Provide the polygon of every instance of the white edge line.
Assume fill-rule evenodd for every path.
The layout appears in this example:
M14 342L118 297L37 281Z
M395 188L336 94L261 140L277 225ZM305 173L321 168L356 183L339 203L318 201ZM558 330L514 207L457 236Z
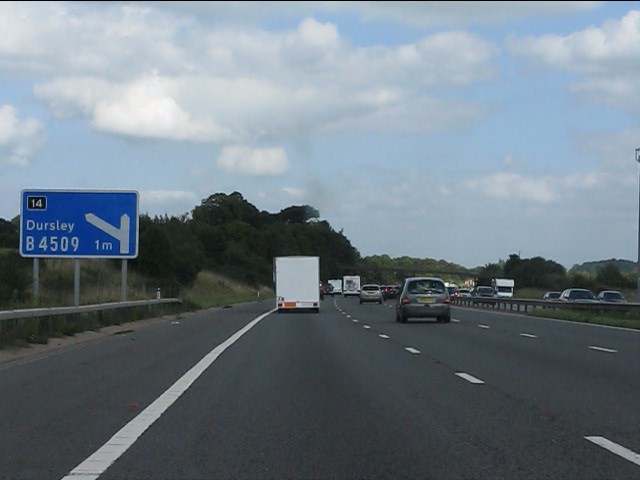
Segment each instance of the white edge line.
M420 354L420 351L412 347L405 347L405 350L409 352L409 353L416 354Z
M473 384L484 384L485 382L473 376L463 372L456 372L455 374L460 377L469 382Z
M585 439L627 460L640 466L640 454L636 453L603 437L597 436L586 436Z
M538 338L537 335L526 333L520 333L520 336L528 338Z
M129 448L196 380L224 351L264 318L278 309L274 308L258 317L217 346L206 355L195 365L139 414L129 422L115 434L101 447L75 468L61 480L95 480L105 471Z
M617 350L605 348L603 347L593 346L589 346L588 348L593 350L602 352L611 353L617 353Z
M388 335L384 334L379 334L379 337L384 339L388 339L389 337Z
M453 319L452 317L451 322L456 323L460 323L460 320L456 319Z
M479 324L478 326L479 328L488 329L490 328L490 326L482 324Z

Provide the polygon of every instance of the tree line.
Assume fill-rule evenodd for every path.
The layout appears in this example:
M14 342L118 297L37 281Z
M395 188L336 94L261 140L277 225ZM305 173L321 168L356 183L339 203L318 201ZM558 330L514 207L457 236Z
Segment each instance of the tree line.
M311 255L320 257L320 274L323 281L349 274L359 274L369 283L393 284L410 275L437 275L449 281L461 281L471 278L480 284L490 284L490 279L496 277L514 278L519 289L527 287L558 290L573 286L597 290L607 288L634 288L635 282L634 272L621 273L614 261L598 267L596 276L581 272L568 273L561 264L539 257L523 259L513 253L506 261L471 269L443 260L406 257L392 258L385 254L362 257L342 231L335 231L328 222L320 219L319 211L308 205L290 206L276 213L259 210L237 191L230 194L216 193L206 198L186 216L151 216L144 214L139 216L138 257L128 261L129 266L167 291L176 291L182 286L189 286L202 270L212 270L253 286L263 285L272 286L273 257L288 255ZM0 218L0 306L11 299L28 297L31 283L31 260L19 256L20 218L16 217L10 221Z
M595 269L595 276L580 270L568 272L560 263L539 257L521 259L517 254L511 254L507 260L496 263L490 263L471 269L442 260L426 259L418 259L409 257L391 258L387 255L376 255L363 258L361 268L367 275L367 280L376 283L391 284L396 283L405 276L420 275L437 275L447 281L458 284L471 280L476 285L491 286L491 278L513 278L518 289L527 288L562 291L566 288L587 288L595 292L606 289L630 289L636 286L636 273L632 271L622 273L614 260L602 262Z
M344 265L359 265L362 259L358 251L341 231L335 231L327 221L321 220L318 210L308 205L290 206L275 214L259 210L237 191L230 194L216 193L206 198L187 215L175 216L151 216L144 214L139 216L138 257L127 261L129 267L162 287L163 291L177 293L180 287L190 285L201 270L215 271L252 286L273 284L273 257L289 255L312 255L321 257L321 278L331 278L342 275ZM30 273L31 260L19 256L20 220L19 216L9 221L0 218L0 305L12 298L20 300L28 295L31 282ZM41 259L41 268L46 268L47 259Z

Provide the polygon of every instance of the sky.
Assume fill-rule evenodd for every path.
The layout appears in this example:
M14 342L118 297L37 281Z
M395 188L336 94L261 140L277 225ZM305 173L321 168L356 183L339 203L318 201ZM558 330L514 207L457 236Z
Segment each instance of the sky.
M364 256L382 255L440 259L470 268L506 260L513 254L556 261L568 269L578 263L611 259L638 260L640 172L636 149L640 146L640 2L0 2L0 218L9 220L19 215L22 190L138 190L140 214L186 216L211 194L238 192L260 210L275 213L293 205L311 205Z

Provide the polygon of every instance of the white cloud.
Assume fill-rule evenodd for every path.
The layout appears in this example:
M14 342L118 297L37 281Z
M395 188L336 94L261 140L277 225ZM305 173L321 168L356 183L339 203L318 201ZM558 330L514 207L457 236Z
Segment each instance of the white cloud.
M158 65L169 67L182 66L180 42L175 41L183 30L190 27L191 22L177 15L170 16L157 9L151 8L142 2L136 5L116 2L3 2L0 7L0 67L9 71L31 70L39 73L55 75L104 75L114 78L147 71Z
M110 133L147 138L162 138L174 140L203 141L227 141L233 139L230 131L218 125L210 118L196 118L184 110L177 99L180 93L180 85L173 80L161 77L154 73L122 84L111 84L95 78L78 78L60 79L36 86L34 92L41 100L45 101L58 116L64 117L84 114L90 117L94 128Z
M223 128L216 126L213 121L206 119L199 120L195 119L179 105L173 93L173 83L154 75L149 77L142 78L121 87L113 89L113 95L109 98L103 98L96 103L94 110L93 125L100 130L134 136L165 138L176 140L188 140L205 141L230 139L230 133Z
M297 201L304 199L305 195L306 195L306 191L303 189L295 187L284 187L282 190L289 196Z
M594 172L588 173L582 173L567 175L561 179L562 184L567 188L578 190L586 190L591 189L598 186L602 184L602 175Z
M465 185L474 190L478 190L490 197L501 199L514 200L522 200L531 201L537 203L549 203L557 199L558 195L554 190L553 182L547 178L537 179L527 178L515 173L496 173L478 179L466 180Z
M299 41L305 45L324 50L328 48L334 48L340 45L340 39L335 25L321 23L312 18L307 18L301 22L298 28L297 33L293 40L295 44L299 44Z
M65 77L34 85L34 95L39 99L47 104L55 116L59 118L65 118L85 116L92 116L96 104L102 98L109 96L111 88L110 84L106 80L93 77Z
M165 203L169 201L185 201L183 200L191 201L196 200L196 196L193 192L170 190L152 190L150 191L144 191L140 194L146 203L152 204L157 203Z
M439 90L465 89L495 77L496 46L479 36L460 31L440 32L403 45L356 47L339 33L337 25L308 17L289 30L275 32L239 25L233 27L201 24L184 9L178 17L170 17L160 3L127 5L116 2L96 5L48 4L42 11L29 4L24 7L0 7L0 22L14 25L6 38L0 40L0 50L7 58L15 56L28 64L20 66L43 74L33 93L59 117L86 118L96 130L131 137L219 143L252 143L304 136L331 129L359 131L374 130L410 133L433 133L467 126L486 115L486 106L451 96L436 98Z
M635 160L635 149L640 147L640 125L635 127L615 132L606 131L601 133L586 132L578 137L579 154L584 157L592 157L598 159L601 164L602 171L608 174L616 176L626 182L637 184L638 180L635 175L630 177L629 172L635 172L638 166Z
M286 152L281 148L253 148L242 146L230 146L223 149L217 161L217 165L224 170L245 175L256 176L278 176L287 172L289 168Z
M140 211L152 215L156 215L148 212L164 212L168 215L182 215L191 211L196 206L198 199L195 193L190 191L172 190L146 190L140 192Z
M511 153L509 153L503 157L502 163L507 167L520 167L526 165L524 164L526 163L519 159L515 158L515 156Z
M640 106L640 83L637 78L640 67L640 10L631 10L623 19L606 21L600 28L592 27L566 35L549 34L538 37L528 37L520 38L514 35L508 37L506 44L511 53L536 60L542 65L556 70L578 74L587 78L577 83L570 89L586 101L637 110Z
M534 2L512 1L458 1L454 2L440 1L417 2L413 1L376 1L374 2L331 2L333 3L344 4L344 8L356 10L370 20L390 20L402 24L421 27L480 24L489 25L522 19L534 16L555 16L595 9L602 2L592 1L577 1L573 2L563 1L538 1Z
M554 34L544 35L537 38L533 37L521 38L510 36L507 41L507 47L515 54L534 58L553 68L565 71L586 74L607 74L614 65L616 72L625 71L630 74L636 74L640 66L640 11L632 11L618 21L608 21L600 28L591 27L584 30L563 36Z
M616 177L593 171L595 172L584 172L535 178L527 177L517 173L505 172L494 173L482 177L464 181L464 185L470 189L481 193L489 197L516 201L521 200L527 202L532 202L531 208L535 208L535 204L546 204L557 203L560 199L581 198L587 190L594 193L596 189L621 183L622 177Z
M28 118L24 120L20 120L14 107L8 105L4 105L0 107L0 164L4 163L17 166L26 166L29 162L30 158L39 150L43 142L42 135L43 128L41 123L37 120L33 118Z
M597 103L621 109L634 111L640 109L640 86L638 80L635 76L623 77L617 77L611 76L604 78L590 78L578 83L571 87L571 91L590 103Z

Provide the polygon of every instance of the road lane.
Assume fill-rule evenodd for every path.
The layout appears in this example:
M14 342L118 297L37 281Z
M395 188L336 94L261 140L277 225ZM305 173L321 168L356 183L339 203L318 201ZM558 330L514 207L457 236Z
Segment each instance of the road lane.
M570 425L549 417L539 410L509 397L496 388L462 382L451 367L419 353L405 352L405 342L396 342L392 333L387 340L363 328L362 321L375 324L375 318L362 311L347 315L330 315L325 308L320 316L274 316L265 320L215 364L181 400L180 408L171 409L103 478L150 477L169 471L167 478L571 478L605 478L613 472L623 478L637 473L636 467L595 448ZM198 419L191 416L198 409Z
M216 347L182 376L138 415L117 432L101 447L70 472L63 480L95 480L100 476L131 447L146 430L166 412L191 386L222 354L260 321L275 310L274 309L259 316Z
M627 375L615 364L633 343L618 342L619 354L594 351L586 347L560 355L557 344L539 342L553 335L553 328L540 330L540 339L521 337L521 325L530 331L536 324L517 325L513 320L460 314L460 323L440 324L421 322L398 325L389 306L365 305L341 299L325 299L320 314L272 314L227 349L191 386L100 478L208 479L223 478L481 478L504 479L577 478L640 478L640 467L613 452L639 451L624 438L637 425L632 413L626 425L616 416L594 412L592 421L581 411L599 407L619 394ZM0 370L0 388L14 387L14 394L0 400L0 478L63 478L211 350L266 309L256 304L216 313L200 314L177 325L165 325L117 338L47 360ZM570 409L571 387L613 373L616 378L605 392L594 393L589 401ZM548 402L549 383L539 378L563 379L552 402ZM134 411L121 409L134 392L138 401ZM580 371L582 362L594 362L590 375ZM76 397L73 412L59 401ZM624 401L637 401L637 395L622 392ZM555 366L565 356L574 366ZM48 409L41 408L47 396L51 400ZM605 346L617 337L607 335ZM602 429L585 432L587 425Z
M588 435L602 434L636 452L640 452L640 408L640 331L617 329L526 317L521 315L465 309L453 309L454 315L460 322L442 326L431 322L417 321L404 325L396 324L392 314L382 311L370 321L374 329L380 330L403 342L410 342L426 356L479 377L508 396L542 411L551 418L558 418L578 426ZM594 344L617 345L616 353L590 348ZM358 306L342 302L352 313L358 311ZM539 335L521 335L522 330L538 332ZM487 325L489 329L480 329L478 325Z
M0 478L25 479L61 478L93 452L155 399L208 352L262 312L272 307L274 302L263 302L185 315L177 320L172 317L156 324L127 334L111 336L64 351L60 350L38 360L4 364L0 373Z

